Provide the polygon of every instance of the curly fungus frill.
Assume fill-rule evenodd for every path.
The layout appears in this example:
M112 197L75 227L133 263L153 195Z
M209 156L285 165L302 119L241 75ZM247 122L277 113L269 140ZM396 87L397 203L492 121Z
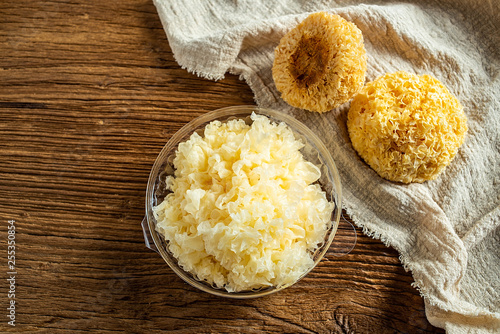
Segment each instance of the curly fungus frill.
M452 160L463 143L467 129L467 119L461 104L440 81L429 75L419 76L401 71L390 74L386 74L367 84L353 99L348 115L347 126L353 147L364 160L382 177L389 180L403 183L420 182L435 179Z
M364 47L362 33L354 23L347 21L339 16L323 12L312 14L284 36L275 50L275 59L273 64L272 73L276 88L281 92L283 100L295 107L317 112L325 112L335 108L351 99L363 86L365 80L366 64L366 52Z

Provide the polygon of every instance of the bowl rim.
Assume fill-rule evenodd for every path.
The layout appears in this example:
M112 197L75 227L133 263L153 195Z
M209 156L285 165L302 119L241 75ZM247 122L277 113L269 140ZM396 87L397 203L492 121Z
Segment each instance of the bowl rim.
M240 299L245 299L265 296L282 290L297 283L316 267L324 257L335 237L340 220L342 208L342 191L339 174L332 156L322 141L310 128L291 116L273 109L249 105L238 105L215 109L195 118L186 124L173 135L163 147L155 160L150 172L147 185L145 203L147 224L151 232L151 236L159 254L172 270L183 280L190 285L202 291L221 297ZM206 282L196 280L191 273L184 271L176 262L172 255L164 249L160 236L156 229L156 221L153 215L153 200L155 185L168 153L179 144L181 139L199 129L201 126L217 119L223 119L238 118L238 114L250 116L252 112L269 117L275 122L284 122L294 133L298 132L312 144L325 161L323 161L333 178L333 186L330 195L335 204L332 223L329 233L329 238L320 247L321 251L315 255L316 259L311 267L307 270L294 282L278 287L271 287L255 291L233 292L209 286Z

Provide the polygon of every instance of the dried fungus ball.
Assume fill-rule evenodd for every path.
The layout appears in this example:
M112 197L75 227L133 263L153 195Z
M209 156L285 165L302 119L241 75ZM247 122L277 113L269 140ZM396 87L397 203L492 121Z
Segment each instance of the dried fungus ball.
M362 33L354 23L347 21L339 16L323 12L318 12L311 15L284 36L275 50L275 59L273 64L272 73L276 88L281 92L283 100L295 107L318 112L326 112L338 106L351 99L362 87L365 81L366 63L366 52L364 47Z
M435 179L438 175L452 160L463 142L467 130L466 117L461 104L440 81L429 75L419 76L404 72L387 74L366 85L353 99L348 115L347 126L353 147L366 162L382 177L389 180L406 183L419 182Z

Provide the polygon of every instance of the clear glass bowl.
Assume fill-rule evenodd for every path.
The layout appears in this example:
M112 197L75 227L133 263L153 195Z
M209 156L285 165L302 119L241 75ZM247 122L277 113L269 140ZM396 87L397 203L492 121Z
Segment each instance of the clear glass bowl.
M155 161L148 180L146 198L146 215L142 223L146 244L150 248L158 252L174 272L186 282L194 287L211 294L224 297L245 299L264 296L284 289L293 284L277 287L268 287L256 291L228 292L224 289L215 288L209 283L195 279L192 274L182 269L178 264L176 259L168 249L168 242L156 230L156 221L153 215L153 207L161 203L168 193L165 187L165 179L167 175L173 175L174 171L173 162L178 144L188 139L194 131L203 136L203 130L207 124L215 120L223 122L236 118L243 119L251 124L250 116L253 112L266 116L275 123L284 122L293 132L297 139L301 138L305 145L301 152L305 158L319 167L322 175L318 182L325 192L329 201L336 204L331 219L332 223L327 232L323 243L313 254L314 265L301 275L294 284L308 274L322 259L332 243L338 227L341 214L341 186L339 176L333 159L320 139L306 126L292 117L274 110L266 109L253 106L235 106L220 109L210 112L193 120L180 129L166 144Z

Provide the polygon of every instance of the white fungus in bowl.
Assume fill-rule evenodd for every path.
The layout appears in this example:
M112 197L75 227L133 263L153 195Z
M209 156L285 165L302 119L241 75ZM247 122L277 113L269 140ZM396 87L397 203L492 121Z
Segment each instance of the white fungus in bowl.
M166 186L171 192L154 210L158 230L168 242L168 248L183 269L191 273L199 280L205 281L217 288L224 288L231 293L274 286L279 287L293 284L309 269L314 265L312 254L323 243L327 230L330 226L334 204L328 201L325 193L317 182L321 173L318 167L305 160L300 150L304 145L284 123L272 123L268 117L252 113L250 126L240 119L231 120L225 123L214 121L206 126L203 137L194 132L188 141L179 144L174 161L175 175L166 177Z

